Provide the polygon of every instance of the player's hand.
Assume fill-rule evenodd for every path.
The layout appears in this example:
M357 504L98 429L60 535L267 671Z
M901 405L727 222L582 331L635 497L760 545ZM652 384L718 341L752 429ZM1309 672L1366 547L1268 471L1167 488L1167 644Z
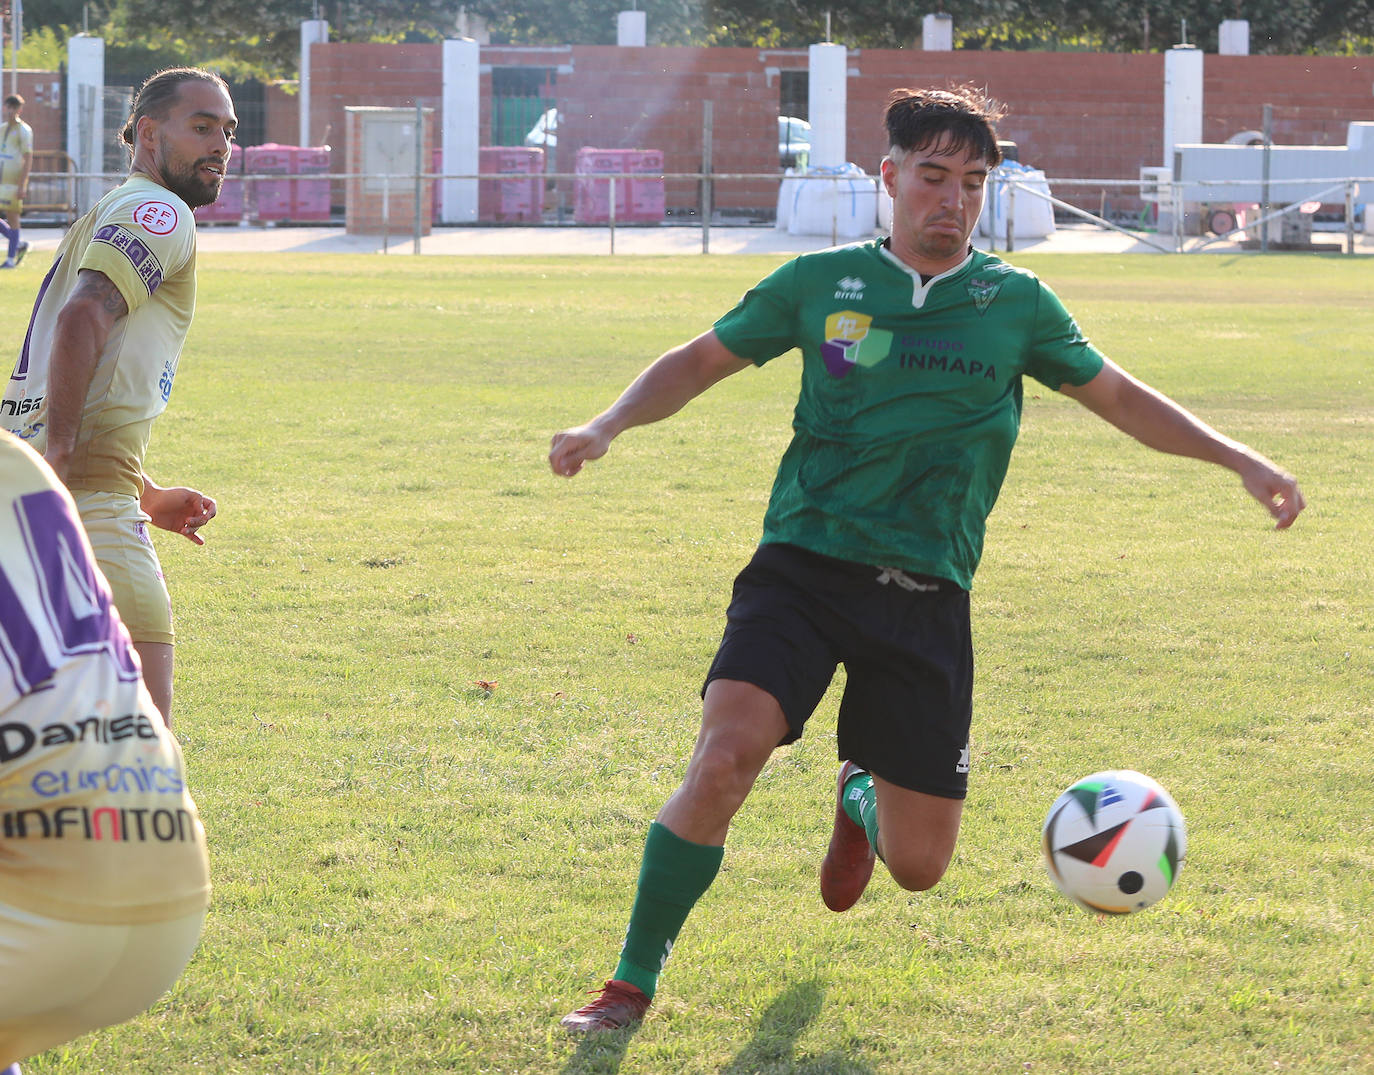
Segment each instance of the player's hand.
M171 532L180 534L196 545L203 545L204 541L198 530L217 515L217 506L214 500L196 490L185 487L160 488L146 485L140 506L149 516L154 525Z
M1247 491L1267 509L1276 521L1276 529L1287 529L1307 505L1294 477L1262 457L1258 457L1242 470L1241 477Z
M552 471L560 476L571 477L578 473L585 462L601 458L608 451L611 438L597 431L592 424L556 433L552 439L548 460Z

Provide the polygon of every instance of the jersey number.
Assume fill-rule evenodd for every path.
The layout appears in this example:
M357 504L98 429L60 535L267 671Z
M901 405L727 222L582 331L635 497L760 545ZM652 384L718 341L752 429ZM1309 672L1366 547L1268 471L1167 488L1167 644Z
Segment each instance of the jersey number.
M32 692L56 673L52 658L106 652L115 665L120 681L135 682L141 673L128 636L113 613L108 588L89 556L81 527L60 492L45 490L20 497L13 503L32 574L37 584L37 602L21 603L14 581L0 565L0 652L7 663L18 697Z

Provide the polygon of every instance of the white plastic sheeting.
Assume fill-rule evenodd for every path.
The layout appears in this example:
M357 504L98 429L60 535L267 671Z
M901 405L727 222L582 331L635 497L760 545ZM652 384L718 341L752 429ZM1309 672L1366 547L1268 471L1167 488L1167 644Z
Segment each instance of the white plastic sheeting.
M1021 188L1012 193L1010 181L1048 196L1051 192L1044 172L1012 161L1006 161L995 171L995 181L991 179L977 231L979 236L1006 237L1008 218L1010 214L1013 238L1043 238L1054 234L1056 228L1052 203Z
M852 239L871 236L877 227L879 183L878 178L866 174L857 164L849 163L833 168L787 169L781 182L777 206L776 227L792 235L833 235L837 238ZM818 176L834 178L805 178Z

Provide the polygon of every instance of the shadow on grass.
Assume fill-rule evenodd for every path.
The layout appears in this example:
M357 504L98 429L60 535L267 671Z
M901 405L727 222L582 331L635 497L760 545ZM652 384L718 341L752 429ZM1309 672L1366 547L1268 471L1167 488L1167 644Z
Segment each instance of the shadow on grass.
M795 1075L872 1075L872 1069L839 1049L817 1055L796 1055L797 1040L821 1011L826 990L820 982L814 980L792 986L779 996L762 1016L753 1038L722 1071L720 1075L762 1075L768 1073ZM619 1070L631 1041L638 1028L638 1024L621 1031L585 1036L562 1070L562 1075L615 1075Z
M722 1071L722 1075L759 1075L763 1073L792 1073L796 1075L871 1075L872 1069L839 1050L812 1056L796 1054L797 1041L822 1009L826 989L819 981L813 980L790 987L772 1003L762 1017L753 1039Z
M614 1075L619 1070L631 1040L639 1028L639 1023L623 1030L603 1033L588 1034L582 1037L575 1052L562 1069L562 1075Z

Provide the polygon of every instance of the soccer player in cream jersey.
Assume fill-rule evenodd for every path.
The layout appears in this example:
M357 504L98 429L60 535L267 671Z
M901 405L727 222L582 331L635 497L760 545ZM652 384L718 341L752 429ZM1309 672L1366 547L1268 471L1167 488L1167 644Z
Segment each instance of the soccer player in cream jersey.
M661 355L601 415L553 437L549 458L553 473L571 477L629 428L663 419L727 376L799 349L803 368L791 442L779 465L756 554L736 579L723 639L706 677L700 733L682 782L651 823L620 961L594 1000L562 1019L571 1033L628 1027L644 1015L679 929L720 868L729 825L773 750L798 738L841 662L848 674L838 717L839 772L832 835L820 872L821 899L836 912L859 900L879 856L898 885L914 892L937 884L954 853L968 778L973 667L968 592L1018 429L1026 374L1075 400L1151 448L1228 467L1285 529L1305 506L1295 480L1258 453L1220 434L1104 357L1088 342L1053 293L1032 274L970 247L989 172L1001 161L994 125L1000 111L974 90L898 90L884 114L890 149L880 173L894 204L891 237L801 256L772 273L704 334Z
M196 232L192 209L217 199L230 157L237 120L226 84L217 76L194 67L158 72L140 90L122 137L132 155L130 177L69 229L44 280L17 363L0 404L0 423L40 452L74 496L94 550L142 661L145 681L163 718L170 724L174 636L169 596L147 528L148 522L203 545L198 530L217 513L214 500L189 487L160 487L143 470L152 422L167 406L196 298Z
M198 944L210 890L204 831L187 787L182 753L142 683L137 658L94 559L71 496L34 451L0 430L0 1070L0 1075L18 1075L18 1061L98 1028L127 1020L151 1005L174 983Z
M0 267L4 269L15 268L27 251L29 245L20 238L23 202L26 197L33 152L33 130L20 116L25 102L22 96L12 93L5 98L3 104L3 120L0 124L0 216L0 237L6 241L6 255Z

